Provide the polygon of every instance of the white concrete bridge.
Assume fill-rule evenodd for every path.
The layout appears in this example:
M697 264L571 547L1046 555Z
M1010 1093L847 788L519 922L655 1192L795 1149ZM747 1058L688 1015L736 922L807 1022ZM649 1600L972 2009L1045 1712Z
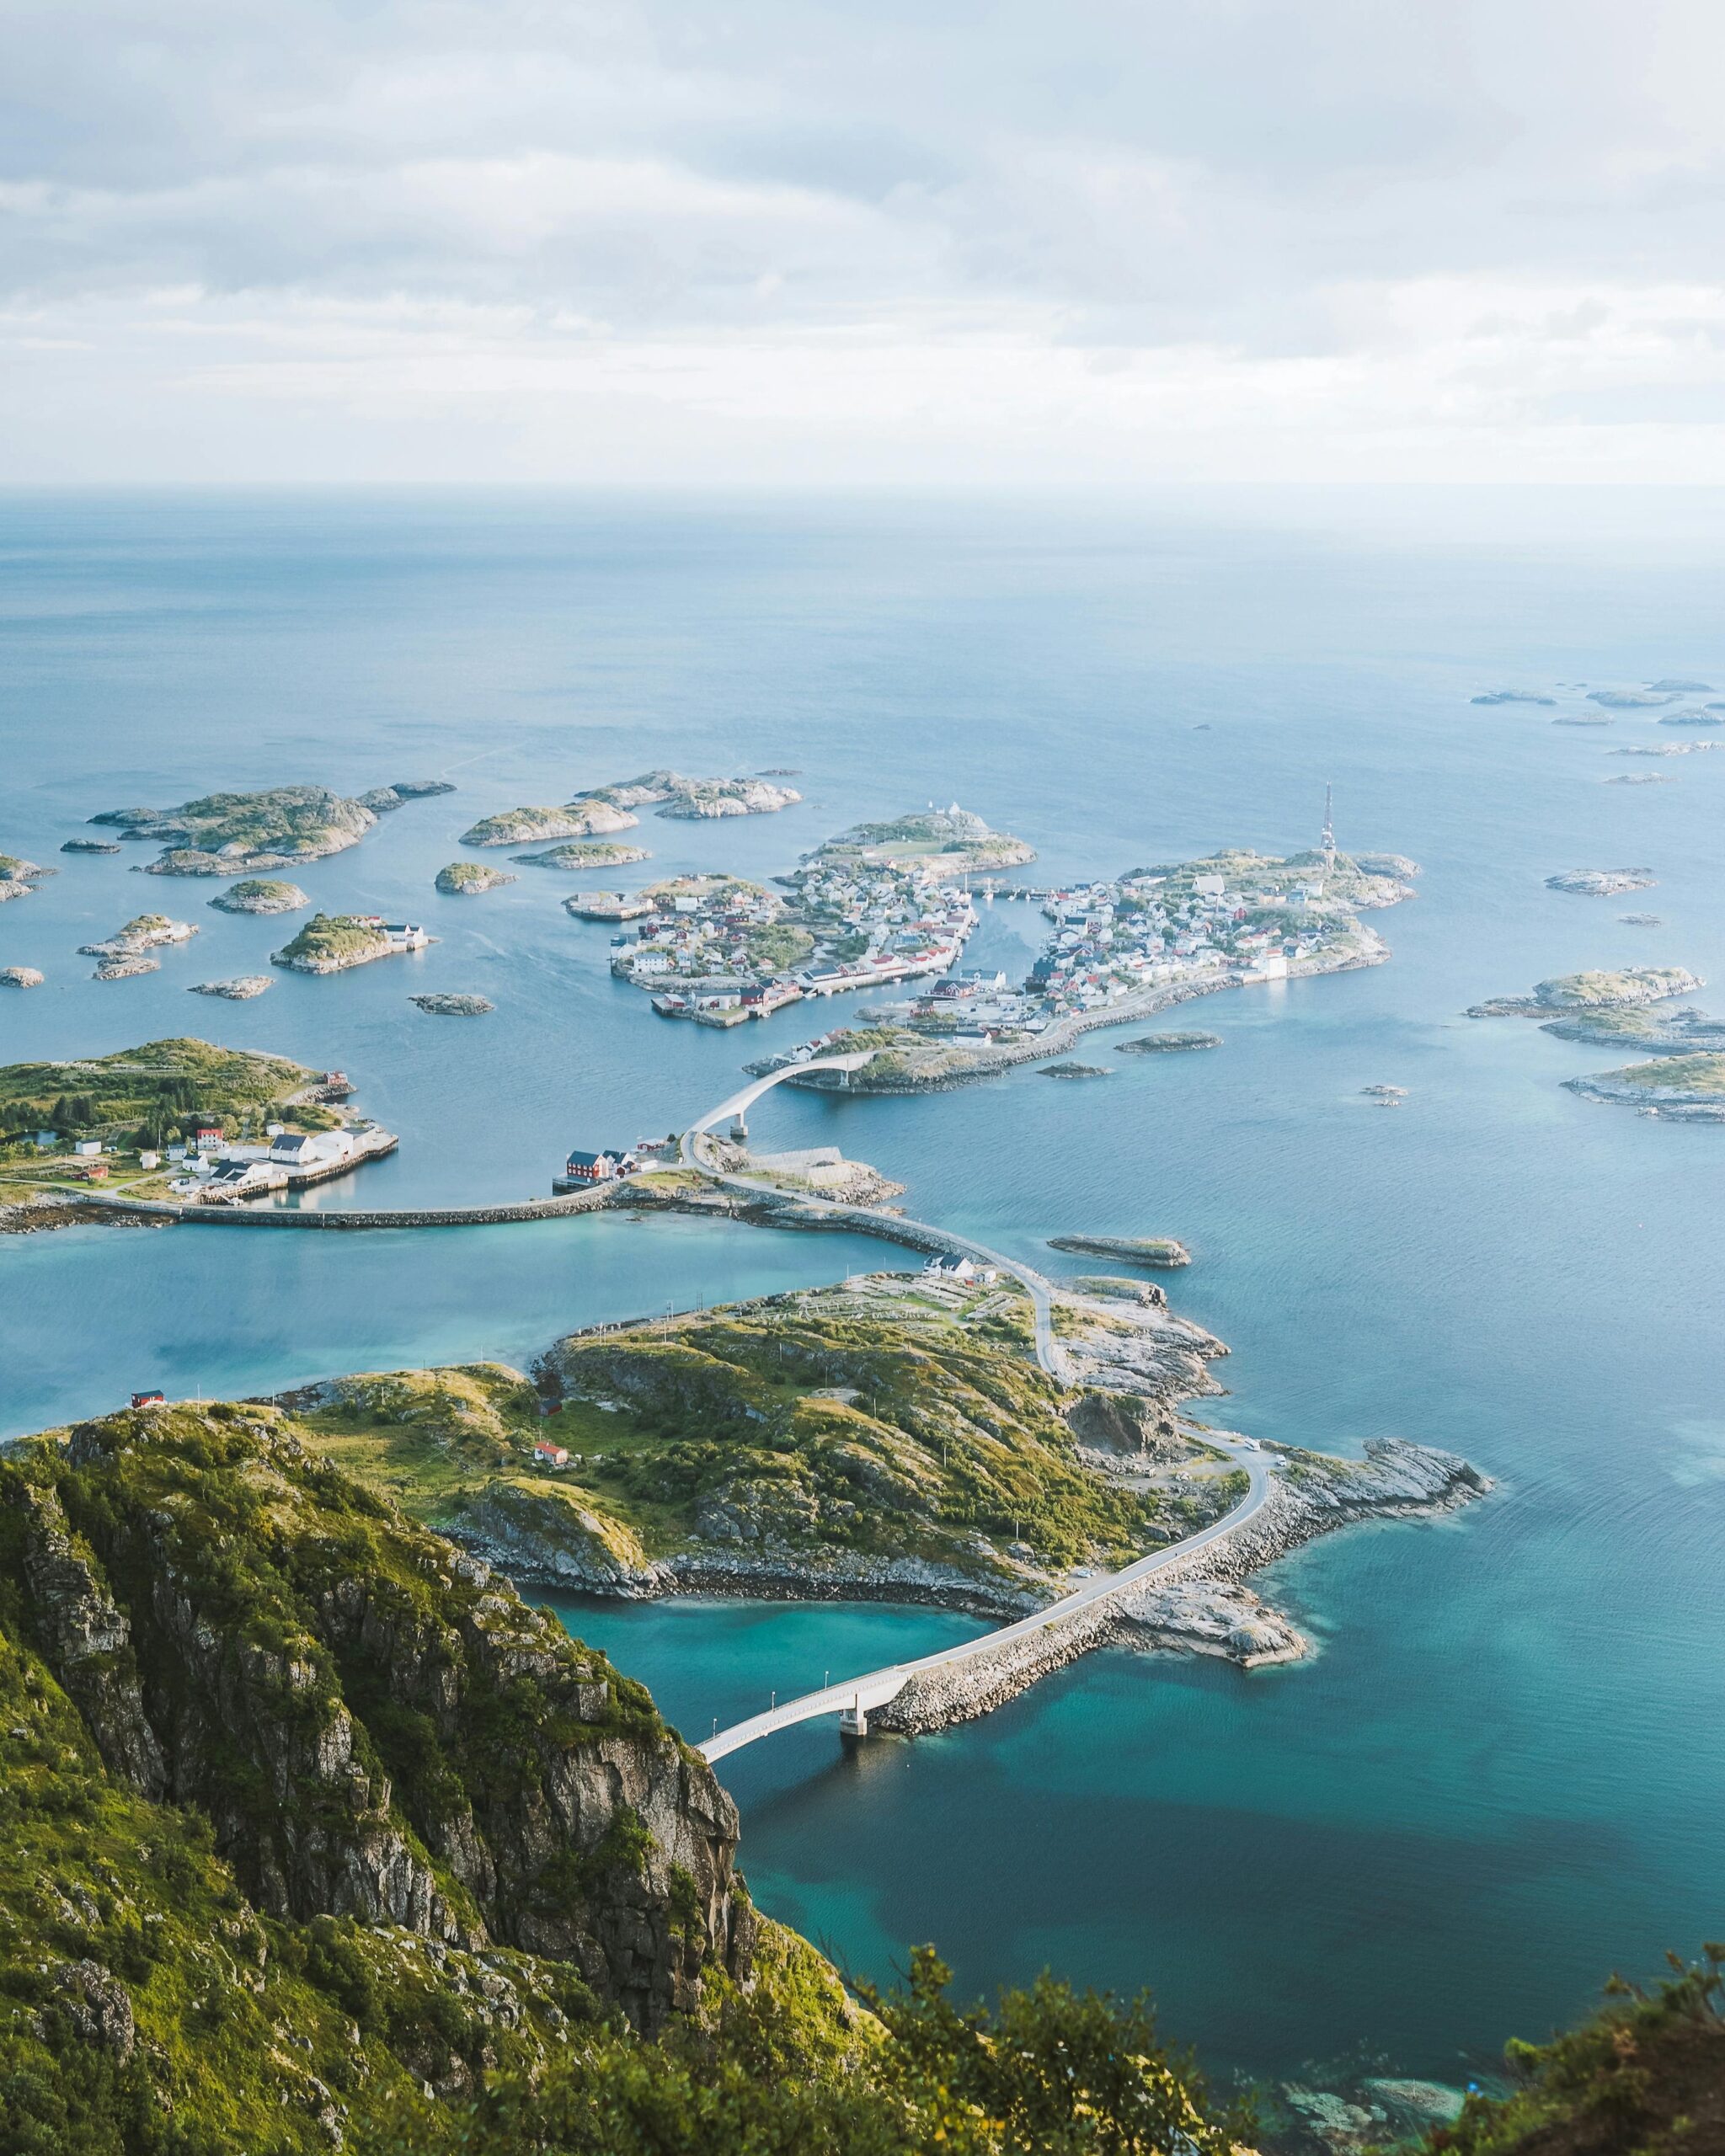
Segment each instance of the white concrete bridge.
M1056 1627L1236 1532L1257 1514L1270 1495L1273 1460L1247 1442L1216 1434L1212 1440L1248 1472L1248 1490L1240 1502L1212 1524L1115 1572L1102 1576L1039 1612L933 1655L877 1670L800 1696L718 1732L697 1748L710 1764L782 1729L831 1714L839 1716L841 1731L859 1736L867 1734L868 1712L894 1700L915 1678L985 1657Z

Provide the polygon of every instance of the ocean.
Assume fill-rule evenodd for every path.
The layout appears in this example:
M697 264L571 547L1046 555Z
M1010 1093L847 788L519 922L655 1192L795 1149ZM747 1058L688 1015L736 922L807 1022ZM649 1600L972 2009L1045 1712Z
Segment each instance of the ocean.
M81 1057L185 1032L348 1070L400 1152L319 1196L324 1206L537 1195L568 1150L674 1128L734 1087L742 1060L824 1028L845 1006L793 1007L740 1035L666 1023L607 974L608 933L561 911L574 879L535 868L481 899L439 898L430 882L476 816L668 765L697 774L793 766L805 801L780 815L700 825L642 819L653 862L588 882L721 867L765 877L849 822L953 798L1034 843L1048 881L1245 845L1281 853L1315 843L1330 782L1340 844L1418 860L1418 898L1374 919L1394 955L1373 970L1215 996L1179 1014L1224 1036L1213 1054L1124 1059L1108 1083L1049 1086L1033 1070L921 1100L772 1097L757 1129L785 1145L835 1142L907 1185L910 1209L1060 1272L1059 1233L1176 1234L1194 1252L1171 1299L1231 1345L1212 1419L1259 1436L1351 1453L1380 1433L1452 1448L1496 1479L1491 1500L1437 1524L1361 1527L1313 1545L1255 1582L1313 1636L1308 1662L1247 1675L1205 1660L1092 1656L981 1722L908 1744L801 1729L727 1762L756 1900L875 1978L934 1939L973 1993L1053 1967L1081 1983L1155 1992L1166 2027L1218 2068L1282 2076L1346 2056L1453 2080L1579 2010L1605 1975L1720 1935L1725 1905L1725 1415L1720 1389L1725 1129L1665 1123L1579 1099L1560 1081L1617 1059L1465 1006L1579 967L1668 963L1725 979L1724 752L1641 760L1610 750L1701 737L1636 712L1573 728L1589 689L1689 675L1725 689L1724 548L1712 497L1283 496L1220 493L1136 504L357 493L0 497L0 846L61 872L0 912L0 963L40 966L46 985L0 1001L0 1058ZM748 1295L897 1262L889 1246L692 1221L606 1219L389 1235L83 1230L0 1240L0 1431L14 1434L115 1406L131 1388L259 1393L342 1369L533 1352L579 1323ZM318 905L419 919L440 941L426 953L232 1005L186 998L190 982L266 967L285 924L211 912L209 883L131 880L135 860L60 855L98 809L296 780L344 790L442 775L457 784L298 876ZM568 1620L645 1680L687 1736L838 1670L922 1651L971 1622L936 1611L686 1603L571 1607ZM74 948L152 905L200 926L152 976L99 985ZM988 910L972 958L1023 968L1041 925L1027 906ZM1560 869L1646 866L1657 887L1617 901L1546 890ZM436 1019L406 1001L430 988L485 994L491 1017ZM1500 686L1560 696L1558 705L1471 703ZM1392 1113L1361 1097L1376 1082L1408 1089Z

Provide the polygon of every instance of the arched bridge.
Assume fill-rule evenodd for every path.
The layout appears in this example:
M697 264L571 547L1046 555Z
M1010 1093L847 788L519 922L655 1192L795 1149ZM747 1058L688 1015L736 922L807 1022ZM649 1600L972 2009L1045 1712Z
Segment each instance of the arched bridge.
M1248 1472L1247 1494L1222 1518L1180 1541L1093 1581L1040 1611L938 1653L869 1673L796 1698L724 1730L696 1748L710 1764L782 1729L831 1714L839 1715L841 1731L866 1735L868 1713L895 1699L915 1678L994 1653L1005 1646L1049 1630L1235 1533L1258 1513L1270 1493L1272 1460L1247 1443L1217 1435L1214 1441Z

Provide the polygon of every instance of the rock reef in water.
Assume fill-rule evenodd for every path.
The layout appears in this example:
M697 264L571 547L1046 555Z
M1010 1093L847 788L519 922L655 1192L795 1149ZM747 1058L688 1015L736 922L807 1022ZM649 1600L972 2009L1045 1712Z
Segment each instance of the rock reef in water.
M39 969L25 965L19 964L0 967L0 985L21 989L30 989L43 984L45 976Z
M1043 1066L1039 1075L1061 1080L1078 1080L1106 1077L1114 1074L1104 1066L1092 1065L1074 1061L1064 1061Z
M1599 896L1610 896L1655 886L1656 879L1649 869L1637 868L1611 871L1579 870L1563 872L1546 878L1546 888L1571 894Z
M1661 707L1669 702L1674 691L1633 689L1615 690L1608 689L1590 692L1589 700L1610 710L1637 710Z
M117 855L123 851L118 844L102 841L75 839L63 842L60 849L62 853L94 856Z
M1712 694L1712 685L1697 680L1678 678L1666 678L1648 685L1652 692L1658 694L1692 693Z
M300 910L312 903L308 895L295 883L280 880L255 878L239 881L207 902L212 908L237 915L274 915Z
M1221 1037L1210 1033L1194 1029L1162 1032L1144 1035L1132 1040L1115 1044L1115 1052L1124 1054L1144 1055L1179 1053L1216 1049L1223 1044Z
M1158 1268L1177 1268L1190 1263L1190 1255L1183 1245L1173 1238L1122 1238L1087 1235L1070 1235L1049 1239L1049 1247L1066 1253L1111 1258Z
M433 993L413 996L409 999L417 1008L431 1014L467 1017L483 1015L494 1011L495 1006L483 997L473 995L450 993Z
M375 814L390 813L413 800L451 793L458 789L451 782L433 780L399 782L371 789L359 796L360 804Z
M449 895L476 895L515 883L518 879L505 873L475 862L459 861L448 864L438 873L434 883L437 891Z
M1616 786L1642 786L1675 782L1669 775L1662 773L1635 773L1616 775L1608 778L1602 782Z
M135 917L109 939L77 947L81 954L113 959L123 958L152 948L174 945L188 941L200 931L195 926L154 913Z
M330 855L354 846L376 824L375 814L361 803L318 786L289 786L251 792L211 794L163 811L126 809L104 812L89 820L123 828L130 837L167 841L167 850L148 866L147 873L198 877L228 876L288 866Z
M31 884L57 874L58 870L45 867L29 860L0 852L0 882Z
M233 1001L250 1000L265 992L274 985L273 977L266 975L249 975L194 985L190 992Z
M103 981L115 980L149 974L160 970L160 961L142 954L105 957L93 972L92 979Z
M1550 706L1555 703L1555 698L1541 693L1509 689L1497 689L1474 696L1469 700L1473 705L1487 707L1520 704Z

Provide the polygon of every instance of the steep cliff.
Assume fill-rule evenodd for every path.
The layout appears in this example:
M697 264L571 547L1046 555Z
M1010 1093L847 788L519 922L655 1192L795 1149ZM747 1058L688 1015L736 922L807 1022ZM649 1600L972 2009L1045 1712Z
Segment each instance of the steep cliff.
M110 2077L141 2058L171 2104L178 2063L210 1996L222 2026L275 2016L300 2028L337 2004L358 2033L334 2047L359 2079L457 2089L494 2063L531 2067L576 2017L614 2010L648 2033L698 2004L709 1977L747 1980L755 1919L734 1871L736 1811L703 1763L661 1721L645 1692L467 1557L307 1450L272 1410L218 1406L133 1411L24 1447L0 1467L0 1684L7 1801L0 1845L0 1987L35 2009L28 2037ZM305 2106L305 2075L259 2023L232 2097ZM229 1942L219 1950L171 1951L188 1922ZM401 2004L403 1993L443 1999L420 2015ZM340 2121L339 2093L312 2107Z

